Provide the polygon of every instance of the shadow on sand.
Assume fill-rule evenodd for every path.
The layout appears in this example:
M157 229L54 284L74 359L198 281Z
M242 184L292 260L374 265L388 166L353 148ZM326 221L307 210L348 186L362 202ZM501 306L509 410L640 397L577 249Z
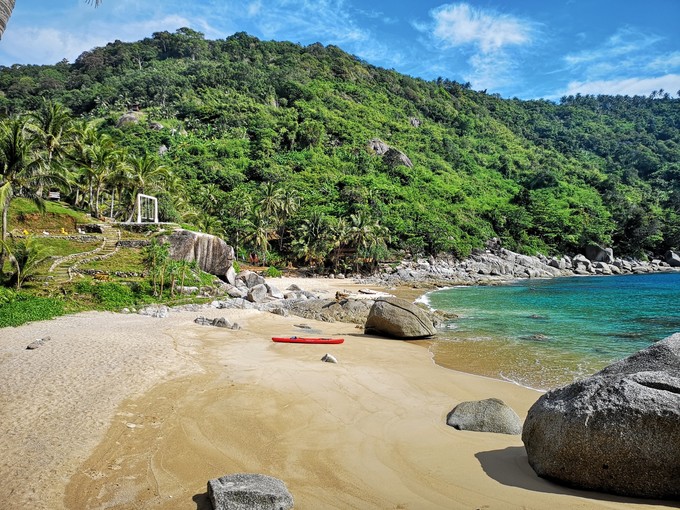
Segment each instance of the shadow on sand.
M523 447L509 447L504 449L477 453L476 457L479 461L484 472L491 478L504 485L525 489L530 491L564 495L593 500L617 503L637 504L665 506L671 508L680 508L680 502L634 498L630 498L591 491L579 490L566 487L538 477L531 467L528 462L526 451Z
M213 510L213 507L207 492L203 493L194 495L192 499L196 505L196 510Z

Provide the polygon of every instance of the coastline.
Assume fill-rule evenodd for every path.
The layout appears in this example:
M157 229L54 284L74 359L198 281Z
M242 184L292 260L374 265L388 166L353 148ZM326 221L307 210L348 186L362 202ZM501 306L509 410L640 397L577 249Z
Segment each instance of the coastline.
M0 352L1 419L0 501L9 508L59 509L120 508L210 508L205 495L207 480L233 472L259 472L285 480L299 508L377 509L392 508L658 508L663 502L643 501L568 489L538 478L529 467L519 436L459 431L445 425L446 414L461 401L495 397L506 401L522 418L541 393L499 380L438 367L421 345L364 335L354 324L320 322L256 311L207 309L174 312L162 319L137 315L90 312L3 330ZM294 334L302 321L324 336L344 336L346 342L339 346L272 344L271 335ZM344 280L300 278L276 282L282 286L294 281L310 291L356 290L363 285ZM193 320L197 315L222 316L241 325L239 331L196 325ZM35 351L24 350L29 342L49 334L51 340ZM319 362L326 351L338 357L338 365Z

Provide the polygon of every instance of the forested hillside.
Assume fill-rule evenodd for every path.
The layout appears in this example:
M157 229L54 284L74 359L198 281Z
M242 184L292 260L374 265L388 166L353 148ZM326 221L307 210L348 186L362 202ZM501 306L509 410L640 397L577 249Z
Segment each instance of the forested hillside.
M577 96L563 98L559 103L499 98L445 78L430 82L374 67L332 46L263 42L242 32L214 42L187 28L174 33L162 32L137 43L115 42L82 54L72 65L64 61L53 66L17 66L0 68L0 109L7 117L3 122L4 147L14 124L19 124L32 158L41 161L42 173L54 176L48 187L58 187L66 201L99 215L130 218L133 194L143 191L160 197L162 220L180 221L223 236L242 253L253 252L273 263L291 262L318 264L364 263L410 253L465 255L492 237L500 237L508 248L524 252L571 253L591 242L612 246L618 255L642 256L680 247L680 99L658 90L646 97ZM38 188L15 184L15 194L28 194ZM9 173L7 150L0 152L3 174ZM119 121L129 110L128 122Z

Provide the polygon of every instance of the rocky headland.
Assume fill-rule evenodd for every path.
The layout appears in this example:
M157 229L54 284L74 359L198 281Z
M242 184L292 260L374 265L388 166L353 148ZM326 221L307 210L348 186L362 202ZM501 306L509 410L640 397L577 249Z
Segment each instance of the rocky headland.
M568 276L579 276L641 274L676 271L680 271L680 255L670 250L662 257L645 260L615 257L611 249L593 245L587 246L582 254L549 257L541 254L534 256L523 255L502 247L497 239L492 239L485 249L474 250L470 256L463 260L444 257L424 257L404 260L396 265L384 265L371 277L361 280L363 284L384 285L389 287L406 286L421 288L432 288L457 285L491 285L524 278L548 278Z

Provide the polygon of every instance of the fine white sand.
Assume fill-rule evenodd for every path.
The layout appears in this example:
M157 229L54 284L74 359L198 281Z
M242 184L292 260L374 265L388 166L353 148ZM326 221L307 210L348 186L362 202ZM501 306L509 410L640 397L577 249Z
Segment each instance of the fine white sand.
M529 465L519 436L458 431L445 425L446 414L460 401L500 397L523 417L540 393L508 383L444 369L433 364L428 350L419 344L366 336L353 324L319 322L252 311L207 309L196 312L173 312L166 318L91 312L0 331L0 509L209 509L205 485L209 479L236 472L264 473L284 480L293 495L298 509L538 509L661 508L661 502L634 500L564 488L536 477ZM279 289L295 283L307 291L357 293L361 287L345 280L289 279L273 281ZM300 335L302 322L322 336L343 336L346 343L330 346L271 343L271 336ZM224 317L243 326L236 331L193 324L198 316ZM24 349L31 341L49 335L52 339L34 352ZM327 351L339 359L338 365L319 361Z

